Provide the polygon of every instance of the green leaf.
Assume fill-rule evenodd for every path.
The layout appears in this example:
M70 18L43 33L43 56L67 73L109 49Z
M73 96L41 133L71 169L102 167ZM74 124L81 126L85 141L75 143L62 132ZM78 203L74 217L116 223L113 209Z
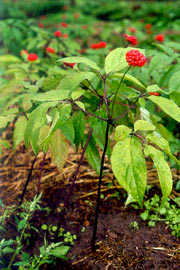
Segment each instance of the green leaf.
M79 63L85 64L91 68L99 71L100 70L100 66L99 68L96 63L89 59L84 57L66 57L68 58L64 58L57 61L59 62L63 62L72 63L81 64Z
M15 115L11 114L13 115L4 116L0 116L0 128L5 128L8 124L8 123L13 121L16 115Z
M27 119L23 116L19 117L15 124L15 126L13 136L13 144L14 150L17 146L17 144L18 146L20 142L24 140L24 135L27 123Z
M73 91L71 95L73 100L77 100L79 98L83 95L85 91L83 89L79 89L75 91Z
M20 230L23 229L26 223L26 219L21 220L18 224L18 231L22 231Z
M35 94L31 96L30 94L30 98L31 100L40 101L56 101L60 100L59 101L67 99L69 95L70 91L66 90L52 90L48 91L42 94Z
M81 101L76 101L75 104L77 104L84 112L85 110L85 108L84 103L80 102Z
M156 129L156 127L151 123L147 121L143 120L138 120L134 123L134 127L135 133L137 130L146 131L152 131Z
M37 144L40 151L43 151L43 153L47 153L49 148L49 141L46 141L45 139L48 135L50 129L49 126L45 125L46 126L42 126L39 131L38 139Z
M72 117L74 127L75 135L74 142L76 146L76 150L78 150L79 145L82 140L84 135L85 125L85 118L84 113L79 111L80 112L75 112Z
M157 137L156 135L152 134L148 134L146 137L150 142L155 144L156 145L162 150L167 153L171 153L168 141L166 140L162 137Z
M152 146L148 145L146 145L144 151L146 155L151 157L156 167L160 183L161 188L163 195L163 201L165 201L167 199L171 192L172 188L172 176L171 171L167 162L165 161L163 153Z
M58 168L60 171L64 166L65 162L68 155L68 146L66 141L60 130L56 130L52 136L50 140L50 149L52 161Z
M153 96L148 97L149 101L150 100L162 109L164 112L177 121L180 122L180 108L171 100L167 99L163 97Z
M3 248L2 252L3 250L3 254L6 254L14 252L14 249L10 247L7 247Z
M94 140L92 136L89 142L85 153L87 158L88 162L95 171L99 174L100 170L100 164L101 162L99 153ZM84 143L87 139L87 136L86 134L84 141Z
M93 72L76 72L78 73L74 73L70 75L64 77L61 82L59 86L59 88L64 89L69 89L67 90L72 91L78 87L81 82L87 79L89 80L93 80L91 79L96 76L95 75Z
M116 141L117 142L122 140L129 136L129 135L132 131L133 130L128 127L124 125L120 125L118 126L117 126L115 131L114 138Z
M177 72L174 72L169 81L168 87L171 91L174 90L178 90L180 85L180 71L175 71Z
M164 54L160 53L157 55L152 57L151 61L149 65L149 74L150 76L152 72L155 71L157 72L158 69L163 69L171 63L172 59L172 58Z
M49 254L56 257L61 258L65 256L65 254L66 256L70 248L69 246L59 246L61 247L57 247L49 251Z
M124 80L130 81L130 82L143 89L145 89L145 87L138 79L131 75L127 74L124 76ZM114 75L113 73L113 78L114 76L117 77L122 78L124 74L125 73L115 73Z
M30 140L30 138L32 138L36 130L43 126L46 121L46 116L47 110L51 107L55 106L58 103L56 102L47 102L40 105L34 110L30 113L29 117L25 131L24 138L26 148L28 148Z
M65 137L71 144L72 145L74 145L74 141L75 135L73 123L72 119L68 119L64 124L59 126L59 128Z
M154 92L163 93L168 94L163 90L156 84L152 85L151 85L146 88L147 93Z
M14 63L18 63L21 62L20 58L15 57L17 56L9 55L2 55L4 56L0 56L0 63L10 64Z
M128 137L118 142L114 147L111 158L112 168L113 172L116 177L118 182L138 203L142 206L142 203L146 187L147 170L145 160L142 151L142 146L140 141L136 138L128 138Z
M116 72L121 70L129 66L126 60L126 53L134 48L129 47L127 48L118 48L112 51L106 56L105 61L105 70L106 74L110 73L111 72ZM144 53L144 50L143 50L136 48L142 53Z

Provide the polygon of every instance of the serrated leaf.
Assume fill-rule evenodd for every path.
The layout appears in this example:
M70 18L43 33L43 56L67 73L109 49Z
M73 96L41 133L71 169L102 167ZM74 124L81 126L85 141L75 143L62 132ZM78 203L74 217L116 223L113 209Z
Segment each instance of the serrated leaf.
M118 182L138 203L142 206L142 203L145 191L146 185L147 172L145 160L142 151L142 146L140 141L136 138L126 138L120 141L114 146L111 158L112 169L116 177Z
M132 131L133 130L128 127L124 125L120 125L118 126L117 126L115 131L114 138L116 141L116 142L120 141L124 139L128 136L129 136L129 135Z
M68 58L64 58L57 61L58 62L76 63L77 64L81 63L86 65L93 69L98 70L99 72L100 68L96 63L89 59L84 57L66 57Z
M129 47L127 48L118 48L112 51L106 56L105 61L105 70L106 74L110 73L111 72L116 72L121 70L129 66L126 60L126 53L135 48ZM144 50L143 50L136 48L142 53L144 53Z
M150 100L162 109L164 112L177 121L180 122L180 108L171 100L165 98L163 97L151 96L147 98Z
M52 136L50 140L50 149L52 161L58 168L60 171L64 166L65 162L68 155L68 145L65 139L60 130L56 130Z
M64 89L68 89L66 90L72 91L78 87L81 82L87 79L90 81L91 80L95 77L95 74L92 72L76 72L78 73L74 73L64 77L59 85L59 88Z
M51 250L50 250L49 254L59 258L61 258L67 255L68 252L70 248L69 246L59 246L61 247L57 247Z
M137 120L134 124L134 129L135 131L139 130L144 131L152 131L156 129L156 127L151 123L147 121L143 120Z
M116 73L112 75L116 77L122 78L124 76L124 81L125 80L129 81L139 87L143 89L145 89L145 87L138 79L133 76L129 74L126 74L125 77L124 74L125 73Z
M171 171L167 162L165 161L163 153L152 146L148 145L146 145L144 151L146 155L151 157L156 167L160 183L161 188L163 195L163 201L167 199L171 192L172 188L172 176Z
M59 101L67 99L69 95L70 91L66 90L52 90L48 91L42 94L35 94L31 96L30 94L30 98L31 100L40 101L56 101L60 100Z
M27 123L27 119L23 116L22 116L20 117L19 117L15 124L15 126L13 136L13 147L16 148L19 143L24 140L24 135Z

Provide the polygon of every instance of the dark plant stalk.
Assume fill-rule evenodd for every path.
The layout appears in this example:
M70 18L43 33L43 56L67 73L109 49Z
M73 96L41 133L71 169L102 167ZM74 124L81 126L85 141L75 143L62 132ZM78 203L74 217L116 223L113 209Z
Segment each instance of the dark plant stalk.
M22 203L24 198L24 194L25 195L28 184L31 178L32 173L34 166L35 163L37 159L36 155L32 163L28 176L23 190L19 204L19 207Z
M44 166L45 159L46 157L46 153L44 153L43 158L43 160L41 164L39 177L38 181L37 190L37 197L39 195L40 191L40 186L42 175L43 170Z
M95 242L96 240L96 236L98 221L99 212L100 204L100 195L101 191L102 175L104 167L104 163L105 157L106 152L108 143L108 138L110 125L110 121L107 122L106 131L105 140L105 144L101 160L100 174L99 177L98 192L97 201L96 210L94 226L93 231L92 243L91 244L92 250L95 250L96 248Z
M92 135L93 129L90 130L90 131L87 139L82 152L81 155L79 162L74 175L71 185L69 189L68 193L65 198L63 208L60 214L61 217L64 218L65 212L67 208L69 203L70 197L72 193L73 188L75 184L75 182L77 178L77 176L79 172L80 167L82 163L84 156L86 150ZM58 233L61 223L61 218L60 218L58 223L57 226L57 233Z
M120 81L115 93L112 105L111 114L111 118L113 116L113 112L116 99L117 94L120 87L125 76L130 69L131 67L130 65L124 73Z

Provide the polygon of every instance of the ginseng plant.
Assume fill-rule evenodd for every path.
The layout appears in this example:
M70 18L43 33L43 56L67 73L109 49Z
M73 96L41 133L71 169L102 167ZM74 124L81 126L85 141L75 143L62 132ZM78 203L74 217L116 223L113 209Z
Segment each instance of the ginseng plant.
M156 111L150 111L148 105L152 103L159 107L165 113L180 123L180 109L176 103L168 98L168 94L164 94L163 90L156 85L145 86L133 75L134 69L140 69L146 62L143 50L130 48L118 48L112 51L106 56L104 68L99 67L94 61L84 57L68 57L57 60L68 68L61 68L58 63L51 72L55 78L45 78L44 82L52 82L52 87L43 93L42 79L35 84L38 86L36 91L27 93L25 97L32 105L28 110L24 119L20 118L16 135L21 134L27 148L31 145L36 156L39 151L46 153L50 150L52 161L62 170L68 154L68 140L78 151L79 145L83 146L83 151L72 184L65 200L63 214L68 201L85 153L89 163L99 175L99 180L96 210L92 241L92 249L96 250L96 236L100 203L101 185L106 153L111 163L113 172L118 182L128 193L126 204L136 201L142 207L147 181L147 173L145 157L151 157L156 167L162 192L162 203L166 200L172 189L172 175L168 164L164 157L164 153L176 161L180 165L179 161L171 153L168 142L163 136L157 120L153 115ZM102 153L101 159L97 146L101 149ZM58 84L56 77L61 74ZM85 135L85 125L89 132ZM19 124L23 119L23 125ZM110 145L114 145L112 151Z

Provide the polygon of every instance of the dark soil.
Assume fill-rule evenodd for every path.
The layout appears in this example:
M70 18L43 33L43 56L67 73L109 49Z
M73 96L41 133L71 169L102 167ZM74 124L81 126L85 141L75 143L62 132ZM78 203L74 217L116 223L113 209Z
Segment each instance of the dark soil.
M32 255L39 252L39 248L43 243L43 232L40 226L45 223L54 225L58 224L66 230L77 235L77 239L68 254L69 260L65 261L58 259L55 267L47 265L42 267L43 270L53 269L62 270L119 270L123 269L132 270L166 270L180 269L180 240L171 235L170 229L164 223L158 222L154 228L148 227L147 223L141 220L140 214L144 209L136 209L131 206L125 207L124 204L126 195L122 188L118 190L114 187L109 188L107 183L111 183L113 178L110 170L105 173L103 180L103 193L104 197L101 202L99 221L97 235L97 247L96 251L91 251L91 243L95 211L96 207L97 181L97 177L87 165L86 161L84 161L81 172L71 198L70 202L63 219L59 212L62 206L70 184L69 180L74 173L79 156L77 155L69 162L73 168L69 171L66 164L63 173L63 177L59 178L60 173L52 165L47 157L45 164L42 181L41 188L43 192L42 202L42 206L49 206L52 210L48 216L44 211L36 213L31 221L35 227L39 230L39 233L32 231L29 246L24 241L25 250ZM17 203L23 189L27 175L33 158L31 153L27 158L27 152L20 149L21 156L17 153L6 162L6 158L4 155L4 160L8 169L8 174L4 174L1 184L2 192L2 198L5 204L9 201L9 205L13 203ZM26 194L25 199L32 199L35 194L35 189L38 179L40 165L40 161L35 166L30 184ZM7 239L14 238L17 234L15 223L12 217L7 224L7 231L3 236ZM16 169L21 167L23 168L27 167L26 174L24 169L22 173L23 178L19 172L18 179ZM60 238L50 239L50 235L47 235L48 243L63 240ZM139 224L137 229L131 228L131 223L135 221ZM118 191L120 195L116 198L111 198L110 194L114 194ZM159 190L157 186L151 190L152 195ZM56 176L59 182L53 178L48 177L49 174ZM24 167L21 163L25 154L24 163ZM5 172L5 166L1 169ZM20 162L18 157L22 158ZM151 173L154 173L151 167Z

